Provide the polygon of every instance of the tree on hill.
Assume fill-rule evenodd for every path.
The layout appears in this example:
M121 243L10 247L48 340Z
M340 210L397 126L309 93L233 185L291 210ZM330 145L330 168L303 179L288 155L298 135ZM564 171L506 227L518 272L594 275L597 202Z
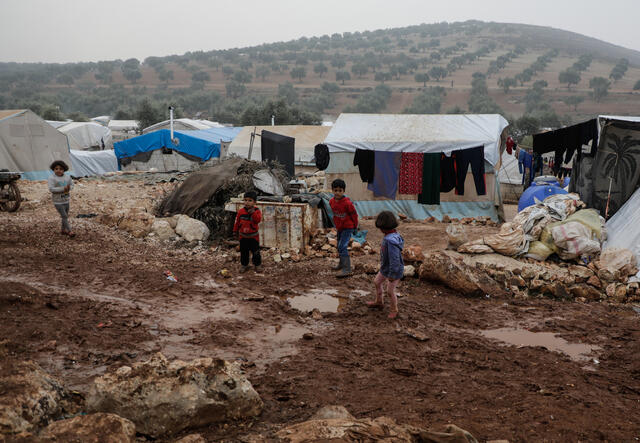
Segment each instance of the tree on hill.
M158 74L158 79L168 85L169 81L174 79L174 72L171 70L166 70L162 69Z
M353 74L358 76L358 78L362 78L368 71L368 67L363 63L354 63L352 66L351 71Z
M226 93L228 97L235 99L242 96L246 93L246 86L242 83L238 82L233 79L225 84Z
M572 84L576 85L581 82L581 77L578 71L574 69L570 68L566 70L559 73L558 79L561 84L566 83L569 91Z
M317 63L314 67L314 71L317 75L318 73L318 77L322 78L322 75L328 72L328 67L323 63Z
M255 74L257 78L261 78L263 82L264 82L267 76L271 73L271 69L266 65L261 65L256 67L256 69Z
M153 105L149 100L150 99L144 98L139 104L136 113L136 119L139 123L139 132L148 127L163 120L164 118L164 113L155 107Z
M589 87L593 89L593 96L596 102L600 102L608 93L608 90L611 84L606 78L602 77L595 77L590 80Z
M133 84L135 84L142 76L142 74L138 68L134 69L125 69L123 72L123 76Z
M331 61L331 66L338 69L342 69L346 64L346 62L343 58L338 55L337 55L333 57Z
M623 78L628 69L629 63L628 59L622 58L618 62L614 67L611 72L609 78L614 80L616 82Z
M336 81L340 81L342 85L344 85L346 81L351 79L349 72L345 71L340 71L336 72Z
M441 112L442 100L446 94L443 87L433 88L426 89L420 94L414 97L412 105L404 110L403 113L416 114L437 114Z
M430 77L436 79L437 83L447 75L447 71L444 67L435 66L430 69L428 73Z
M580 96L570 96L564 98L563 101L567 106L573 106L573 110L576 111L579 104L580 104L584 101L584 97Z
M278 85L278 97L282 98L289 104L294 104L298 102L298 94L294 86L291 82L287 82Z
M253 66L252 62L247 60L245 60L239 63L239 65L240 69L244 71L248 72Z
M234 73L233 78L234 81L244 84L250 83L252 79L252 77L250 73L245 71L238 71Z
M391 80L391 74L387 72L383 72L379 71L375 73L374 80L380 82L384 84L385 81Z
M199 82L203 83L211 80L210 75L206 72L202 71L198 71L198 72L193 73L191 78L192 82Z
M60 74L56 79L57 84L72 85L74 82L74 78L69 74Z
M275 120L278 125L317 125L321 122L319 115L305 111L296 106L289 105L282 99L271 100L260 106L252 106L248 108L243 112L240 120L242 124L246 126L257 125L268 125L271 121L271 116L275 116Z
M222 65L222 61L220 59L216 58L210 58L208 62L208 66L212 68L215 68L216 71L220 71L219 70Z
M306 75L306 69L302 67L296 67L290 71L290 76L294 79L298 79L299 82L302 82L302 80Z
M634 85L633 89L636 90L640 90L640 80L638 80Z
M428 74L426 73L417 73L419 74L415 74L414 78L416 82L421 83L423 83L423 87L426 87L426 82L428 82L430 78Z
M324 82L322 86L322 90L328 93L330 93L334 94L339 92L340 88L338 84L330 82Z
M517 82L515 78L509 77L505 77L507 78L499 78L497 83L499 87L503 88L505 94L509 93L509 88L517 86Z

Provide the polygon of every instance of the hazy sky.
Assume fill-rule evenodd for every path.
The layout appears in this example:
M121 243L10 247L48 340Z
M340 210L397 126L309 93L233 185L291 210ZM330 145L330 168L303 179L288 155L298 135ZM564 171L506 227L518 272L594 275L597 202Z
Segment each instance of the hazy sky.
M523 23L550 26L580 33L640 51L640 0L390 0L270 0L43 0L0 0L0 42L0 61L43 62L68 62L136 58L184 53L188 51L232 48L347 31L360 31L446 21L451 22L472 19L487 21Z

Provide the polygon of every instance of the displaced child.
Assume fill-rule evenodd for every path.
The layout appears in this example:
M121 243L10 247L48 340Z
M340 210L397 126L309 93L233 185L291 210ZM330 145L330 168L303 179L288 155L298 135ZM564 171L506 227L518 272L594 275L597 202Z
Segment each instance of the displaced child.
M64 161L55 161L49 166L53 173L48 179L48 185L49 189L52 194L52 200L55 207L61 217L62 226L61 233L70 237L76 236L72 231L68 220L69 214L70 191L73 187L72 178L64 173L69 169L67 165Z
M240 244L241 260L241 273L248 271L249 260L250 252L252 256L252 262L257 273L260 269L261 261L258 226L261 220L261 213L260 209L256 207L257 195L255 191L249 191L244 194L244 207L238 211L233 230L238 236Z
M329 203L333 213L333 219L335 227L337 231L337 247L339 255L339 262L337 266L332 269L342 271L336 276L340 278L351 276L351 265L349 253L347 248L353 232L358 226L358 216L354 206L350 199L344 195L346 187L345 182L341 179L335 179L331 185L334 196Z
M404 272L404 265L402 255L404 241L401 235L395 229L398 225L397 219L393 213L389 211L384 211L378 214L375 224L375 226L381 230L384 235L381 245L380 256L380 271L376 276L374 281L376 289L376 299L372 302L367 302L367 305L372 308L383 308L383 284L386 279L387 283L387 292L391 301L390 311L388 318L393 319L397 317L398 311L397 296L395 290Z

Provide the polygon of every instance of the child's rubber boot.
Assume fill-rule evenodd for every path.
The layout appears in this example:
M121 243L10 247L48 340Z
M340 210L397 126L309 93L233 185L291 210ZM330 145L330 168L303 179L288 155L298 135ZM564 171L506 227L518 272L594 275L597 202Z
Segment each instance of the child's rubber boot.
M344 266L344 261L342 256L341 258L340 256L339 261L334 267L330 268L335 271L340 271Z
M247 271L249 267L245 265L241 265L240 273L244 273L247 272Z
M343 258L344 260L344 265L341 271L337 276L339 278L343 278L350 277L352 274L350 258L351 257L347 256Z

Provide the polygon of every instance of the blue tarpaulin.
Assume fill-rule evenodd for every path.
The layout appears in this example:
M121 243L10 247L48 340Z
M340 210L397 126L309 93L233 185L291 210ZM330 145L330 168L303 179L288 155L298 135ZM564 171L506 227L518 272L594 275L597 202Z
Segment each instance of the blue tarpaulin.
M114 145L114 151L118 159L132 157L138 154L155 150L165 147L199 158L203 161L220 156L220 141L232 141L242 128L226 127L202 130L184 131L174 131L174 139L177 139L177 145L171 141L170 130L164 129L156 131L116 143Z
M528 207L536 204L536 200L542 201L549 196L559 194L567 194L567 191L557 186L551 185L539 185L537 186L531 186L525 190L519 200L518 207L518 212L519 212Z

